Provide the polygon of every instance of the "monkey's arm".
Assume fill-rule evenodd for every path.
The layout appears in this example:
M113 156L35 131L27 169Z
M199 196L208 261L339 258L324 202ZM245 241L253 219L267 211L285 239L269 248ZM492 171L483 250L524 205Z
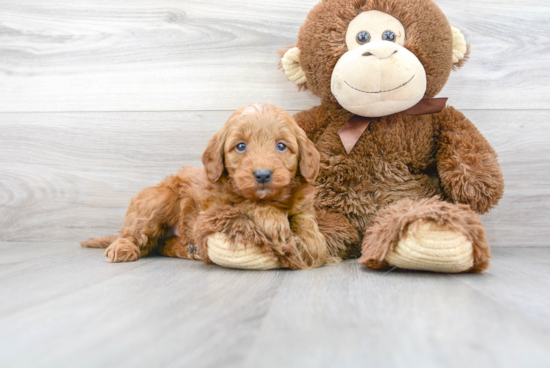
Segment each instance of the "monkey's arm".
M437 167L445 195L450 199L456 202L468 204L476 212L481 214L487 212L498 203L504 192L504 186L503 177L497 159L497 155L492 147L471 122L460 112L452 107L446 107L441 113L434 116L434 123L436 128L437 150Z
M298 124L306 133L308 137L312 142L316 143L320 135L323 131L330 123L330 119L327 108L323 105L320 105L307 110L302 111L294 115L294 118Z

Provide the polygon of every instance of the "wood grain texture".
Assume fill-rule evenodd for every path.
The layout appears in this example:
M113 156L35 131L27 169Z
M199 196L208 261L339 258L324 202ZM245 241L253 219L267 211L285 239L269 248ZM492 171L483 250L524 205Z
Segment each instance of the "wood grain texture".
M484 275L441 275L412 272L382 273L368 270L357 263L348 262L300 272L282 270L257 272L226 269L196 261L151 257L124 264L108 264L99 250L82 248L75 243L0 243L0 366L5 367L246 367L404 367L548 367L550 363L550 272L543 262L550 257L549 248L496 249L491 269Z
M84 240L90 237L116 233L121 225L125 211L131 197L144 187L154 185L167 175L174 173L183 165L201 166L200 157L208 139L214 134L230 115L231 111L208 112L108 113L0 113L0 240L7 241ZM506 193L499 206L491 213L482 217L492 246L550 246L550 148L548 144L550 111L491 111L470 110L464 112L474 122L499 153L506 184Z
M118 1L0 0L0 112L64 111L129 111L232 110L253 102L264 101L289 109L300 110L317 103L317 98L308 92L298 93L295 88L277 68L276 50L294 43L299 28L307 13L319 0L296 1L284 0L247 1L235 0L194 0ZM547 3L534 0L521 1L493 0L467 1L437 0L453 25L461 29L472 46L471 60L462 71L454 73L441 95L451 97L455 106L462 109L548 109L550 90L550 24L547 20L549 11Z

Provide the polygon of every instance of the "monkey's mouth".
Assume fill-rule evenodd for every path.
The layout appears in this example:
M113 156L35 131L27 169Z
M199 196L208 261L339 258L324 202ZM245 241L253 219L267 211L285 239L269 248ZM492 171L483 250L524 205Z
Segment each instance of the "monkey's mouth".
M402 84L394 88L386 90L376 91L377 92L364 91L352 86L346 81L344 81L348 87L360 92L370 94L375 94L379 93L390 92L398 89L408 84L415 76L414 74L409 80Z

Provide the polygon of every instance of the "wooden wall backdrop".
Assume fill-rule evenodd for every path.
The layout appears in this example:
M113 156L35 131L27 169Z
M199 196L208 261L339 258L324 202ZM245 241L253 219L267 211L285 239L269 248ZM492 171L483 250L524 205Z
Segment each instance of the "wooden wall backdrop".
M307 109L320 101L308 92L299 93L277 68L276 50L293 43L307 12L318 0L274 0L252 1L230 0L92 0L72 1L50 0L0 0L0 241L82 240L92 236L114 233L118 229L130 198L141 187L152 185L184 164L196 165L207 140L236 108L254 102L270 102L292 111ZM437 0L453 25L460 28L473 48L470 62L453 75L441 95L450 97L449 103L465 112L497 149L506 181L506 194L498 208L483 217L492 246L550 246L550 21L550 3L537 0L481 0L473 1Z

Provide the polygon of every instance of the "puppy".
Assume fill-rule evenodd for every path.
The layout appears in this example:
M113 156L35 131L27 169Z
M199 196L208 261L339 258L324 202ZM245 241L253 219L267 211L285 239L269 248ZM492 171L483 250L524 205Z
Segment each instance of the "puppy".
M111 262L134 261L156 249L163 255L211 262L208 256L208 238L220 232L234 250L239 243L250 247L258 247L264 253L275 256L282 267L297 269L320 266L328 261L327 245L324 236L319 232L314 209L314 188L310 185L319 171L320 154L288 112L274 106L265 104L253 104L236 111L210 141L202 157L204 168L183 167L177 175L169 176L157 186L146 188L131 200L120 235L91 239L80 244L87 247L107 248L105 254Z

